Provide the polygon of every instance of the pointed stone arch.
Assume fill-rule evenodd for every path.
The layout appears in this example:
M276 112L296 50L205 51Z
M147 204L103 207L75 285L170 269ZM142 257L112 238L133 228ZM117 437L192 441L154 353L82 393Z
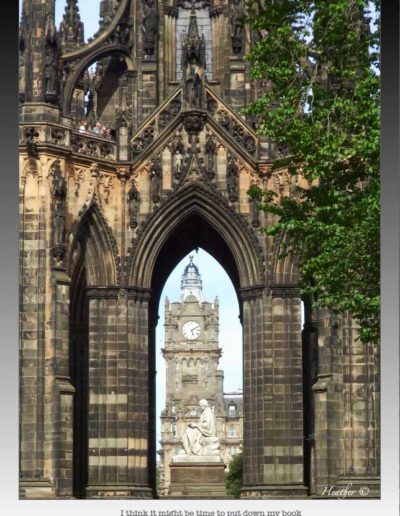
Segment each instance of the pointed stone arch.
M199 221L219 239L221 244L225 245L231 256L229 260L225 259L217 249L211 249L211 253L219 259L226 269L237 289L263 285L264 279L263 263L264 259L262 251L257 238L252 229L244 218L230 207L223 196L211 191L200 183L186 185L168 198L141 228L130 250L127 266L128 284L147 289L152 288L157 260L161 252L173 235L177 234L184 225L194 221ZM200 243L201 236L198 236L197 245L207 248L208 242ZM193 243L197 240L195 235Z
M86 269L87 281L88 286L105 286L117 285L119 281L119 263L117 246L115 238L95 199L89 207L84 209L79 220L75 224L72 235L73 237L68 260L68 271L71 277L74 273L74 261L73 256L76 251L78 243L84 256L84 264Z
M283 232L275 237L273 247L271 267L269 269L269 278L271 283L275 285L297 285L299 280L299 275L298 256L291 253L284 256L281 256L284 251L284 247L286 243L286 237Z
M69 114L74 89L82 73L94 63L103 58L111 56L119 55L123 57L128 71L133 71L134 68L129 49L123 45L111 44L92 51L80 61L77 62L71 69L66 83L63 98L63 110L64 114Z

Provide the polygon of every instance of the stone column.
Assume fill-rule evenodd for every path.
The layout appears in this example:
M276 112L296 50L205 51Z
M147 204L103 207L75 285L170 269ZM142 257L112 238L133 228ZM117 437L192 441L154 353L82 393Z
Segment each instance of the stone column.
M301 332L300 323L300 299L297 290L291 287L274 289L268 295L264 288L242 290L243 308L244 351L244 484L241 497L248 498L278 498L301 497L306 495L306 489L303 482L303 400Z
M312 389L313 385L316 381L318 370L318 335L317 322L311 318L311 310L308 302L305 302L305 320L302 332L303 375L304 395L303 401L304 405L304 450L305 484L309 486L310 494L314 494L315 490L315 486L314 455L315 430L314 421L314 393Z
M131 291L115 288L91 288L87 291L89 299L89 370L88 381L89 385L88 446L88 483L85 495L90 498L116 497L137 498L152 498L152 492L149 487L148 472L148 334L147 316L148 306L147 293Z
M313 382L312 390L313 394L313 419L312 450L313 454L312 467L313 476L312 483L313 487L312 494L319 497L330 483L330 476L333 472L330 468L330 453L335 444L332 440L338 437L331 434L331 429L337 425L340 429L343 414L340 410L341 402L337 406L337 410L332 414L331 410L335 387L340 385L340 378L333 379L332 361L333 355L332 344L334 340L332 333L332 322L331 314L326 310L317 310L317 353L316 376ZM343 460L343 450L336 450L336 461ZM337 396L341 396L340 389L336 388ZM336 444L340 446L340 437ZM332 417L336 418L336 422L332 421Z
M368 488L361 497L379 497L378 463L376 453L376 440L378 425L378 416L376 410L376 392L378 384L373 346L356 341L357 327L349 314L337 315L327 310L318 310L318 371L317 380L313 386L314 400L314 426L313 495L317 497L330 497L326 493L330 487L338 490L346 487L354 493L346 496L360 498L360 488Z
M53 409L53 424L54 446L53 452L54 468L54 480L57 497L68 498L73 497L73 400L75 390L71 383L70 373L69 324L69 312L70 280L64 269L54 269L52 276L54 287L54 292L52 298L52 309L53 317L52 321L53 337L51 341L51 354L47 359L48 369L52 371L55 379L52 403Z
M343 377L344 399L344 471L336 485L340 486L351 483L356 497L359 497L360 489L364 489L363 497L380 497L379 469L377 451L379 447L375 442L378 429L378 415L375 404L378 379L376 365L376 351L372 345L357 340L357 324L347 312L342 315L340 327L343 344ZM365 487L369 489L365 492Z
M20 195L20 308L21 312L20 327L20 376L21 380L20 393L20 496L24 498L51 498L55 496L54 483L54 464L52 455L54 440L52 422L54 375L46 360L48 352L49 336L48 327L49 315L46 304L51 288L46 280L48 272L48 259L50 255L50 241L46 233L46 218L50 216L46 202L46 190L47 184L43 184L42 167L39 161L30 159L26 164L22 176Z

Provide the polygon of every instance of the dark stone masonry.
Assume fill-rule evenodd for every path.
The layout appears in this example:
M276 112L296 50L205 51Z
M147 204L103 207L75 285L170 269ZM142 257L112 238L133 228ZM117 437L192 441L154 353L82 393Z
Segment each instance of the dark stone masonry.
M261 85L249 78L249 65L244 58L251 48L254 36L240 23L243 1L102 0L99 32L85 44L77 0L68 0L61 28L54 25L54 0L24 0L20 31L20 384L20 498L152 498L156 496L155 332L161 290L171 270L190 250L201 246L219 261L230 277L238 295L243 331L244 388L243 399L244 498L330 498L329 488L337 491L352 483L352 497L379 497L379 350L356 341L357 328L350 316L310 309L310 301L299 296L297 262L279 257L283 237L269 237L257 229L275 222L270 217L256 211L247 191L254 184L283 196L291 196L296 184L304 184L304 177L271 167L280 150L274 143L256 135L252 120L239 111L258 97ZM305 325L301 328L301 303L305 306Z

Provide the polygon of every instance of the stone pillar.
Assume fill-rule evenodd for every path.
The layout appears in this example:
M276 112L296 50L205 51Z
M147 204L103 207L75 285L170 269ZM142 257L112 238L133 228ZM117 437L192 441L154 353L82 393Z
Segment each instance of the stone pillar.
M376 452L376 440L378 426L375 394L377 386L375 355L372 346L357 341L357 327L349 314L337 315L327 310L318 310L318 371L317 380L313 386L314 400L314 425L313 496L318 497L326 497L327 488L332 487L337 490L352 485L347 489L354 493L346 496L361 498L379 496L379 467ZM360 489L366 487L367 491L360 495Z
M375 405L377 385L377 378L375 365L376 355L372 345L357 340L357 325L348 313L341 315L340 329L343 341L343 377L344 399L344 470L336 485L340 486L351 483L356 497L380 497L379 467L377 456L377 451L379 447L375 441L378 429L378 416ZM367 486L368 491L360 496L359 491Z
M88 447L88 483L85 494L89 498L119 497L132 498L151 498L152 494L148 480L148 327L147 318L148 302L144 294L115 288L91 288L87 291L89 299L89 371L88 380L89 386Z
M54 287L52 306L53 318L52 322L53 336L51 343L51 355L47 358L48 368L53 371L55 378L53 401L53 424L54 446L53 452L54 460L54 480L57 497L68 498L73 497L73 400L75 390L71 383L69 362L70 358L69 339L69 312L70 280L63 269L54 269L52 274Z
M20 234L21 238L20 257L20 307L21 311L20 328L20 376L21 380L20 405L20 496L24 498L54 498L54 466L52 452L53 447L52 420L54 377L47 361L48 343L49 334L46 322L49 315L46 306L49 290L46 279L48 271L47 265L50 252L50 240L46 234L46 217L49 213L46 207L46 186L43 182L42 167L39 161L31 159L26 164L21 176L20 203Z
M332 368L332 322L330 314L327 310L318 310L317 315L317 348L316 352L317 356L316 373L312 388L313 396L313 415L312 454L313 458L312 467L313 476L312 483L313 487L312 494L317 497L322 493L325 487L329 485L331 473L329 463L330 451L333 445L332 438L330 431L335 424L332 420L333 415L338 422L342 419L343 413L339 411L342 404L338 404L335 414L331 414L330 409L335 382L333 379ZM336 450L336 460L339 461L343 459L343 450ZM340 384L340 377L337 380Z
M296 289L288 287L273 290L271 295L261 288L242 291L243 307L244 351L244 483L241 497L248 498L285 498L306 496L306 490L303 479L303 409L302 359L300 317L300 298Z
M309 486L310 494L314 494L315 489L314 480L315 476L313 459L314 457L314 441L315 437L314 416L314 393L312 389L313 385L316 381L318 369L318 333L316 321L311 318L311 310L307 301L305 304L305 320L302 333L303 375L303 388L304 396L303 400L304 406L304 455L305 477L305 484Z

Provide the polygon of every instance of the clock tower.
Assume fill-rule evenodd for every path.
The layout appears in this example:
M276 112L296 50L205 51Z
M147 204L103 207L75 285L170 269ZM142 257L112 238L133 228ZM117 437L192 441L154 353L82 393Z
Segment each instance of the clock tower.
M217 369L221 351L218 341L219 311L219 303L216 297L213 304L203 299L201 276L198 267L192 262L194 257L190 256L190 261L184 270L181 281L181 293L180 300L176 302L165 301L165 346L162 352L166 362L166 412L183 416L191 413L198 412L198 401L203 398L208 400L215 408L222 407L222 388L223 372Z
M191 255L181 278L181 294L178 302L170 302L166 297L165 304L165 345L162 351L166 366L166 406L161 415L161 448L158 452L160 456L160 495L167 495L170 478L170 465L173 456L182 452L182 435L189 422L197 422L200 413L199 400L206 399L214 411L216 422L216 431L221 443L221 454L226 464L230 459L229 450L232 450L232 444L238 444L234 450L238 453L241 443L242 427L241 394L237 409L236 417L231 417L227 426L227 401L223 391L224 372L218 367L222 351L219 345L218 335L219 329L219 302L217 296L212 304L203 298L201 275L198 268L193 262ZM238 427L235 437L229 448L226 436L228 426L234 426L236 418Z

